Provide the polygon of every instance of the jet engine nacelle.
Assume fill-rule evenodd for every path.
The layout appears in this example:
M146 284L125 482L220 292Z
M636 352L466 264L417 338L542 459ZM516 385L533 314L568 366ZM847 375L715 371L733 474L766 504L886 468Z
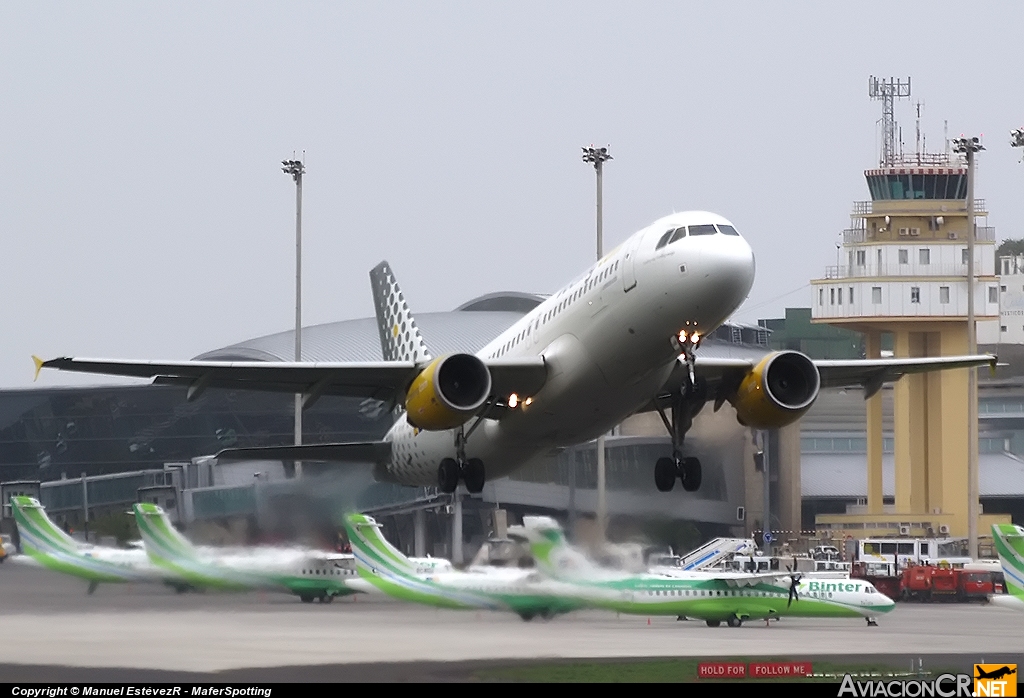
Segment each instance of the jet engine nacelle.
M758 429L775 429L791 424L801 417L815 401L820 389L820 375L813 361L801 352L783 351L770 354L760 361L744 378L731 402L737 410L737 419L742 425Z
M432 360L413 381L407 393L405 404L408 422L414 427L428 431L438 431L455 428L465 423L479 410L490 395L492 383L489 369L478 357L468 354L454 354Z

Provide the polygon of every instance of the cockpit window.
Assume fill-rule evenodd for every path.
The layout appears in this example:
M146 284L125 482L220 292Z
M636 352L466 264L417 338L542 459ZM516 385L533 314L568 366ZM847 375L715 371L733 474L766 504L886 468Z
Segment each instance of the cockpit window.
M717 226L720 232L726 235L739 236L739 234L733 226L729 225L724 225L720 224Z
M674 232L670 240L670 244L675 242L685 237L687 233L687 227L678 227Z
M704 225L689 226L689 233L691 236L702 235L713 235L717 233L714 225L708 224Z
M670 229L662 235L658 242L656 246L656 250L663 248L667 244L672 235L675 231L674 229Z

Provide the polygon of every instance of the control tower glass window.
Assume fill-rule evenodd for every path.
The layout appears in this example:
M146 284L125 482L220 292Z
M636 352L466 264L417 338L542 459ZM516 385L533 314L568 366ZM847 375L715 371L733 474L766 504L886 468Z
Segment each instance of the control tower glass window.
M926 173L916 174L892 173L865 175L872 200L936 199L941 200L966 199L967 182L966 172L949 174Z

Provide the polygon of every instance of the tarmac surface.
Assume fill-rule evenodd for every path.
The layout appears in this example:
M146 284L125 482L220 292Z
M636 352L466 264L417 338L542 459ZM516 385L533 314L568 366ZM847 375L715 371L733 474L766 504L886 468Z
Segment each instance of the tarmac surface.
M861 619L783 619L766 627L763 622L749 622L738 628L711 628L698 621L678 621L673 617L617 616L611 612L587 611L529 623L512 614L434 609L370 595L341 598L330 604L306 604L284 593L177 593L158 584L104 585L88 596L86 582L11 561L0 566L0 676L2 681L253 681L388 681L465 680L474 668L573 658L682 657L787 657L797 660L834 656L926 658L924 663L956 660L965 667L978 660L1024 663L1024 615L981 604L900 604L871 628Z

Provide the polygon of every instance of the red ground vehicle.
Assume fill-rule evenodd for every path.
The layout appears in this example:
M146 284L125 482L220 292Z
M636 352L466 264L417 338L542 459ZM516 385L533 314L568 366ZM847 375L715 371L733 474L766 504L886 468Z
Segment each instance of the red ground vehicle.
M902 569L899 579L899 599L904 600L931 601L939 600L958 601L985 600L989 595L997 591L991 572L959 569L946 566L915 565Z

